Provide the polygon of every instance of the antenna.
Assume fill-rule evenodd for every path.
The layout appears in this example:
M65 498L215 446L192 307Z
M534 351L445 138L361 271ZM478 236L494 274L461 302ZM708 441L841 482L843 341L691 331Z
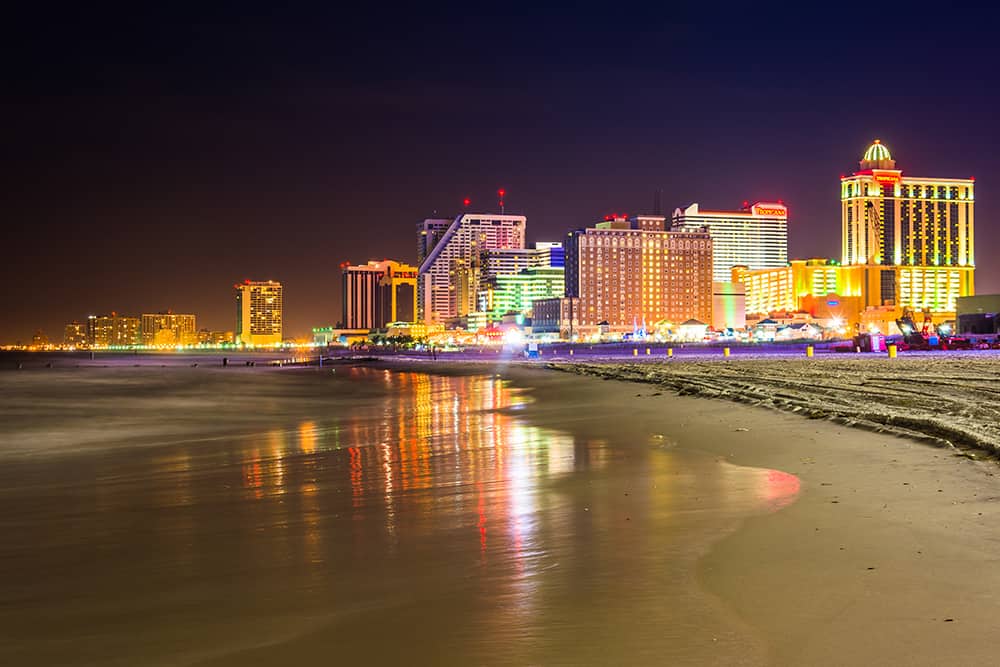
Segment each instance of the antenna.
M653 215L658 216L662 215L662 188L657 188L654 192Z
M501 210L501 214L504 214L505 207L504 203L505 191L506 190L502 188L498 190L499 201L499 205Z

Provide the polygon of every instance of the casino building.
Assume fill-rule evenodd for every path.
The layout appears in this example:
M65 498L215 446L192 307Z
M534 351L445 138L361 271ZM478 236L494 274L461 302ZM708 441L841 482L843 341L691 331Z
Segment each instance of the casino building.
M751 205L747 202L741 211L719 211L701 210L697 202L684 209L677 208L672 215L671 229L675 231L696 231L707 230L711 236L713 249L713 280L719 282L730 281L731 269L735 266L744 266L752 270L784 267L788 261L787 242L787 207L782 203L757 202Z
M936 178L904 176L886 146L876 139L861 158L859 172L841 178L842 224L842 264L850 264L973 267L974 263L974 179Z
M745 285L747 313L765 314L776 311L806 311L819 318L822 312L857 326L867 321L892 322L904 307L931 313L935 322L954 319L959 299L974 294L974 179L904 177L886 146L876 139L863 154L858 172L841 178L842 224L842 262L824 259L797 260L780 269L755 270L751 267L735 267L732 277Z

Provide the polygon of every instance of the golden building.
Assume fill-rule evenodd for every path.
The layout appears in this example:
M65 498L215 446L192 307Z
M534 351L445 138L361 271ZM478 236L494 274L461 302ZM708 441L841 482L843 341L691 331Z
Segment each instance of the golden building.
M846 323L859 322L860 311L887 306L899 309L907 307L920 311L927 310L944 320L956 311L957 298L974 294L974 268L966 266L925 266L841 265L826 259L792 260L786 268L752 271L739 267L733 268L733 280L744 283L746 294L746 313L759 315L779 311L808 310L818 317L817 309L836 312L838 306ZM882 299L885 294L895 295L893 299Z
M797 260L780 269L749 271L744 267L735 267L732 275L746 286L746 313L764 314L776 311L810 311L813 315L843 313L844 321L863 328L865 323L891 321L905 308L930 312L936 322L955 317L958 298L974 295L974 179L904 177L886 146L876 139L864 153L856 173L841 178L843 265L825 259Z
M87 323L87 333L88 345L93 348L114 347L125 347L138 345L141 341L141 326L140 319L136 317L121 316L112 311L111 315L89 316Z
M178 314L169 311L153 314L146 313L141 316L142 345L165 347L172 347L178 345L193 345L199 343L199 337L196 322L196 316L192 314Z
M381 261L370 261L364 265L351 265L346 262L341 264L342 276L342 324L349 329L381 329L393 321L415 321L417 309L417 267L388 259Z
M842 260L844 265L857 264L925 266L974 266L974 179L916 177L902 174L885 145L876 139L863 155L858 172L841 178L842 224ZM886 294L884 300L892 300L892 295Z
M233 285L236 292L237 318L235 340L237 344L263 346L280 344L282 340L283 298L283 289L281 283L274 281L253 281L247 280L242 284Z

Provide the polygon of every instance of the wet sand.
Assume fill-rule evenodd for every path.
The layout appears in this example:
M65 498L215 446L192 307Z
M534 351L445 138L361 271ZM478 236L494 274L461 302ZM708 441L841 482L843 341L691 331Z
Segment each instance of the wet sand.
M951 449L729 401L678 396L648 384L586 378L567 384L524 366L503 371L517 384L532 385L538 400L526 410L528 417L577 433L638 440L659 429L667 432L678 450L702 452L737 465L785 471L801 479L801 494L783 510L749 517L733 533L722 536L699 561L696 577L702 589L716 596L747 628L760 653L745 655L747 663L830 665L857 664L993 664L996 658L993 637L1000 606L1000 468L994 460L971 460ZM714 654L707 648L698 662L711 662ZM453 365L444 372L463 372Z
M0 662L11 664L269 665L320 661L431 664L989 664L992 624L1000 608L996 466L901 439L733 403L669 395L647 385L587 378L515 365L396 364L396 373L367 367L328 375L314 370L125 369L65 371L53 390L50 379L0 377L5 423L0 488Z

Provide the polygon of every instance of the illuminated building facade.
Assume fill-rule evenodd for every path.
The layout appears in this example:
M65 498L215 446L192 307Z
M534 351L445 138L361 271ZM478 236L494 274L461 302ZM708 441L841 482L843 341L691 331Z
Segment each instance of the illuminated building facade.
M842 264L974 267L974 179L936 178L904 176L884 144L876 140L863 155L858 172L841 178L842 224Z
M458 311L464 308L473 309L475 289L471 290L472 298L467 307L464 300L456 301L453 291L452 274L453 267L471 267L483 251L498 249L524 249L525 243L526 217L518 215L490 214L469 214L458 215L449 225L431 249L427 250L419 268L418 291L419 317L424 320L446 321L458 316Z
M353 266L347 263L341 264L342 274L342 322L346 329L369 329L384 328L389 322L414 320L416 316L417 294L417 267L391 260L371 261L364 265Z
M234 340L234 331L220 331L214 330L202 329L198 331L198 343L207 346L219 346L232 344Z
M733 278L745 284L747 313L764 314L777 311L822 310L859 325L874 318L891 320L905 308L930 312L937 321L954 317L959 298L974 295L974 179L951 179L904 176L886 146L876 139L863 154L858 172L841 178L843 264L821 259L791 261L786 267L757 271L749 267L734 267Z
M162 346L193 345L199 343L199 336L196 324L196 316L192 314L177 314L169 312L164 313L146 314L141 315L141 339L143 345L152 346Z
M452 260L449 272L449 288L450 310L452 317L461 318L465 317L476 310L476 297L478 288L481 282L481 264L479 256L467 260L460 258Z
M539 300L561 297L565 290L564 267L538 267L526 269L516 274L504 274L497 276L478 293L479 311L485 314L484 323L500 322L507 313L515 313L527 316L532 316L533 303Z
M430 253L441 239L453 221L453 218L428 218L417 224L417 262L418 266L422 264L424 260Z
M712 327L718 331L743 329L746 324L746 296L744 284L737 282L725 282L713 281Z
M826 259L793 260L784 268L753 271L740 267L733 268L733 280L743 282L746 293L746 312L761 315L779 311L814 310L818 299L826 296L826 306L834 309L841 306L845 321L856 322L858 311L887 306L899 308L908 307L918 311L926 310L939 314L955 313L958 298L974 294L973 267L917 266L840 265ZM889 301L882 299L887 290L897 296Z
M570 232L566 245L566 297L579 297L579 315L575 318L589 326L606 321L611 328L626 329L645 323L649 327L660 321L679 323L694 318L706 322L712 322L712 239L707 231L665 231L665 218L659 216L641 216L631 219L614 217L589 228Z
M488 281L500 275L514 275L526 269L549 267L563 267L565 263L564 250L560 242L538 242L531 248L509 249L495 249L485 250L481 253L482 281Z
M65 325L64 329L63 344L68 347L83 348L88 346L87 325L75 321Z
M753 270L783 267L788 261L787 240L787 207L779 202L757 202L739 211L702 211L697 202L684 209L675 209L670 229L681 231L707 229L712 238L713 254L713 280L720 282L730 281L732 267L739 265L748 267Z
M121 316L113 311L111 315L89 316L87 323L87 333L88 345L93 348L112 347L126 347L138 345L141 341L141 324L139 318Z
M283 300L283 289L281 283L276 281L253 281L247 280L242 284L233 285L236 293L237 318L235 336L235 343L245 345L262 346L280 344L282 340Z

